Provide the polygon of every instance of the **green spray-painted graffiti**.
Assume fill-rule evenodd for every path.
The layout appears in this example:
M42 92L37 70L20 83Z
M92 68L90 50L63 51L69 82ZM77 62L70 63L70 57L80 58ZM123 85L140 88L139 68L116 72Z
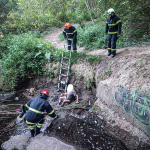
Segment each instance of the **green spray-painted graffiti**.
M134 90L132 94L130 90L124 88L123 86L119 85L117 89L114 93L114 98L116 102L120 104L120 105L124 110L127 113L135 118L147 127L150 127L150 96L147 94L137 89Z

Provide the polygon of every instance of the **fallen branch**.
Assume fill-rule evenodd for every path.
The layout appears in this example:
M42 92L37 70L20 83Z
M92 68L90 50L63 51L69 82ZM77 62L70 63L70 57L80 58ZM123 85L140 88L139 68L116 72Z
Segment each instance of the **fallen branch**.
M0 117L0 119L10 118L12 117Z
M80 109L89 110L90 108L79 107L75 107L65 108L65 107L63 108L68 110L73 109Z
M14 112L4 111L0 111L0 114L19 114L21 113Z
M11 100L2 100L4 101L0 101L0 103L6 102L9 101L13 101Z
M9 104L5 105L1 105L4 106L8 106L11 105L9 106L13 105L17 105L15 106L19 105L23 105L21 104Z

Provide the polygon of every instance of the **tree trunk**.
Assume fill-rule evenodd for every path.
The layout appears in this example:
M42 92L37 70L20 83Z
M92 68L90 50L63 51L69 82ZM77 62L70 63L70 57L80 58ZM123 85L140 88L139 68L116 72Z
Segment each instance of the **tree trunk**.
M92 21L95 25L95 23L92 16L89 4L88 0L84 0L84 1L86 5L91 18Z
M97 18L97 7L98 3L97 5L97 0L93 0L91 1L92 7L94 10L96 20Z
M60 18L57 12L57 9L55 9L57 20L60 21Z

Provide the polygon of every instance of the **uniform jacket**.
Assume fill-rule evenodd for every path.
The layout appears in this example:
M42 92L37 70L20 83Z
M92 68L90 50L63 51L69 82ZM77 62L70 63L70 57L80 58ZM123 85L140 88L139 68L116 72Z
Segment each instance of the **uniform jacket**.
M75 27L73 26L72 26L68 29L64 28L63 34L65 39L68 38L75 40L77 37L77 31Z
M48 112L46 113L53 118L57 117L56 116L56 115L53 109L49 103L47 103L49 102L45 100L43 96L42 98L41 94L39 97L33 98L25 105L27 110L26 115L26 117L25 115L27 121L34 123L38 122L39 121L43 118L44 118L44 113L43 115L44 111Z
M106 21L106 26L105 33L113 34L117 34L117 33L121 34L121 28L122 24L120 18L114 14L114 16L108 18L107 23Z

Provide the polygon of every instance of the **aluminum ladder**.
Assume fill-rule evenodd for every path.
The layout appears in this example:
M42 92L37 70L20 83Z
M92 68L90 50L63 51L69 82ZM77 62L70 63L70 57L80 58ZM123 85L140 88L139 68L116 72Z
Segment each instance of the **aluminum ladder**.
M59 92L60 90L65 92L66 94L67 90L67 86L69 77L70 65L71 54L71 50L66 50L65 46L64 44L64 49L62 53L61 63L60 70L59 79L57 89L58 87L57 91ZM66 54L70 55L67 57L65 57L65 53ZM68 46L70 46L69 44Z

